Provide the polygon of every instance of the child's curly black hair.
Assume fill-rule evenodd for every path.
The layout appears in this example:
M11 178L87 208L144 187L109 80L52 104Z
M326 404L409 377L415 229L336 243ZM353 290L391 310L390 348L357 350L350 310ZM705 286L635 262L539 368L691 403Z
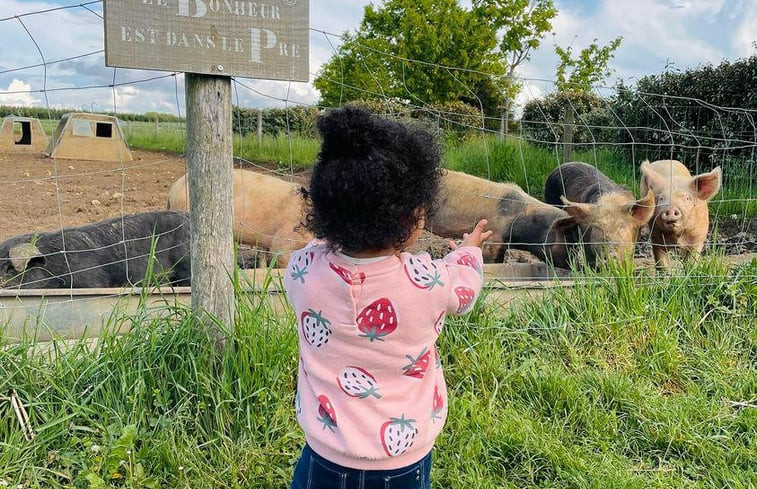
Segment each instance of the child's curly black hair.
M381 250L391 247L399 250L422 219L430 217L436 211L438 190L443 172L440 166L440 148L435 138L428 132L419 127L381 118L361 108L348 106L331 112L319 119L318 125L323 141L312 175L309 190L304 192L306 214L304 226L318 238L325 239L331 247L348 251Z

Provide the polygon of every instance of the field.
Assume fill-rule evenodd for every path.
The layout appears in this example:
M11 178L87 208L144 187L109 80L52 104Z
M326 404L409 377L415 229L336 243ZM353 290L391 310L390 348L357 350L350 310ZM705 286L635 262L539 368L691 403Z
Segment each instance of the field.
M431 488L461 489L542 488L754 488L757 478L757 259L730 268L718 256L709 256L671 276L651 276L626 268L612 268L583 277L574 288L552 290L544 299L511 305L481 302L469 317L448 320L439 344L450 392L449 418L435 449ZM126 318L115 312L98 342L55 342L38 355L33 337L12 345L0 338L0 487L87 489L124 488L245 488L278 489L287 487L303 439L293 415L297 326L292 314L280 315L241 292L237 298L238 320L222 353L185 307L166 307L149 320L141 313ZM57 160L0 154L0 240L19 233L87 223L124 213L164 208L168 188L185 170L184 158L174 153L134 150L135 161L125 164ZM459 155L449 154L448 166L514 180L538 194L540 170L525 159L496 156L490 168L461 149ZM718 242L735 254L754 250L756 228L747 203L735 220L720 212ZM307 166L311 145L295 163L284 138L262 163L286 171ZM27 407L36 438L27 441L9 400L14 391ZM111 334L124 321L132 327L130 335Z

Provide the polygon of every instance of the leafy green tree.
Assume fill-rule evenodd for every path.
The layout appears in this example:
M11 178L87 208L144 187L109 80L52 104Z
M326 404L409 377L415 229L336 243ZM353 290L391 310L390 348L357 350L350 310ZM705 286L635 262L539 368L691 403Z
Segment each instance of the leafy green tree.
M504 60L506 66L505 81L505 101L500 114L500 133L503 137L507 133L510 104L520 90L521 86L515 79L515 73L518 67L530 59L531 53L540 46L544 35L552 29L552 21L558 12L552 0L473 0L474 11L500 35L498 46L499 54Z
M608 66L609 62L614 56L614 52L619 48L623 37L616 37L608 45L600 47L595 39L587 48L582 49L575 59L571 47L563 48L555 44L555 51L560 60L556 74L556 86L558 90L563 92L570 91L586 93L591 92L593 86L605 80L613 72Z
M321 93L321 105L339 106L353 99L389 98L406 101L415 105L437 105L458 101L483 108L488 114L503 102L505 65L496 52L497 43L496 30L479 15L460 6L456 0L388 0L378 7L366 6L363 20L357 32L345 34L344 41L336 53L322 68L315 80L315 85Z

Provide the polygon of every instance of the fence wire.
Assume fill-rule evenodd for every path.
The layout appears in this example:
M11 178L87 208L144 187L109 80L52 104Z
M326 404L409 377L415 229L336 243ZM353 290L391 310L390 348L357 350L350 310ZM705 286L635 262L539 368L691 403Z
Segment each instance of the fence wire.
M757 140L757 108L720 106L695 98L635 91L631 101L655 116L643 121L627 119L620 104L607 95L613 87L595 87L596 108L588 112L569 97L563 110L573 112L573 141L565 141L566 120L552 115L543 95L555 92L555 82L546 79L515 77L510 81L521 85L521 93L531 100L532 111L516 119L503 150L498 144L500 117L489 112L474 90L461 81L461 75L472 72L493 80L501 78L484 72L396 56L369 46L361 46L368 85L357 86L346 83L343 71L337 79L327 79L322 71L310 73L341 88L338 107L347 103L343 95L347 90L381 102L383 116L421 120L448 141L448 154L458 145L472 144L480 149L476 168L461 167L491 181L516 183L534 198L543 198L543 169L554 169L565 159L567 146L572 155L621 180L638 198L639 166L644 159L680 159L697 175L720 165L723 171L723 189L709 202L715 225L706 242L705 253L743 254L757 251L755 176ZM154 140L175 139L180 142L171 149L182 152L187 130L183 122L183 73L167 73L104 67L102 39L95 36L82 45L52 46L42 27L52 19L75 22L78 26L102 33L102 0L98 0L27 12L0 18L0 30L9 32L13 29L29 41L18 44L18 54L0 62L0 88L11 79L19 81L0 91L0 100L25 100L46 112L49 125L59 111L81 112L77 107L89 105L87 111L116 115L135 151L135 133L152 133ZM21 234L60 230L67 274L73 273L71 264L84 250L66 248L64 228L118 216L122 217L120 244L124 246L143 237L128 234L123 218L131 213L164 209L170 186L186 169L177 157L138 152L134 162L122 155L108 168L79 170L64 160L36 155L24 163L30 167L26 173L0 174L0 191L27 186L38 187L27 193L27 228ZM308 162L301 163L295 154L301 138L314 138L314 119L304 131L297 110L313 108L314 115L335 107L318 106L294 94L292 82L265 82L232 77L235 111L235 165L290 182L293 200L299 187L306 184ZM412 66L458 85L470 96L472 111L465 112L439 106L408 86L404 66ZM280 107L284 114L276 136L285 143L284 158L274 161L255 157L263 139L242 128L249 124L242 106L256 99L260 105L249 110ZM110 175L117 205L97 212L69 212L69 194L89 181ZM502 183L488 183L477 190L449 185L449 190L472 204L466 215L472 223L478 218L499 219L490 213L504 203L523 200L501 195ZM136 121L128 109L130 97L152 97L153 93L173 92L173 101L156 104L162 111L177 114L175 123ZM402 77L395 81L405 93L401 100L387 94L377 73L372 73L365 56L387 63L402 63ZM237 217L237 231L256 236L259 252L270 260L281 251L265 247L275 238L258 223ZM144 202L130 183L130 176L152 173L162 193ZM41 200L38 188L52 187L56 225L42 219L49 206L35 215L35 203ZM345 37L312 26L311 37L325 40L335 56ZM487 245L497 247L522 248L534 244L502 233ZM439 252L447 241L427 233L419 242L419 248ZM648 231L644 229L634 254L640 259L651 260ZM715 122L692 128L684 122L692 117ZM615 245L614 240L593 241L586 239L584 245ZM53 165L48 175L40 175L35 167ZM307 239L291 240L294 248L307 243ZM272 138L274 131L262 127L257 130ZM88 105L66 102L93 99ZM271 209L271 219L276 219L280 209ZM20 113L26 110L21 104L13 108ZM0 230L2 240L12 237ZM7 216L8 223L22 216ZM40 62L28 63L36 55ZM110 94L107 106L103 93ZM41 106L35 97L45 98ZM170 166L177 172L163 171Z

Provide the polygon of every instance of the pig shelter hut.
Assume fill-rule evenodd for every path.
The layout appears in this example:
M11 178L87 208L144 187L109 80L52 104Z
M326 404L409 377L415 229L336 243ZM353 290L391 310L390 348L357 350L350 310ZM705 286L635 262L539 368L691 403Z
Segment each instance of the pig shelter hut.
M87 113L68 113L63 115L49 143L46 153L50 158L105 161L132 161L132 156L116 118L112 116Z
M5 152L42 153L48 145L48 138L39 119L27 117L11 116L5 116L0 123L0 152Z

